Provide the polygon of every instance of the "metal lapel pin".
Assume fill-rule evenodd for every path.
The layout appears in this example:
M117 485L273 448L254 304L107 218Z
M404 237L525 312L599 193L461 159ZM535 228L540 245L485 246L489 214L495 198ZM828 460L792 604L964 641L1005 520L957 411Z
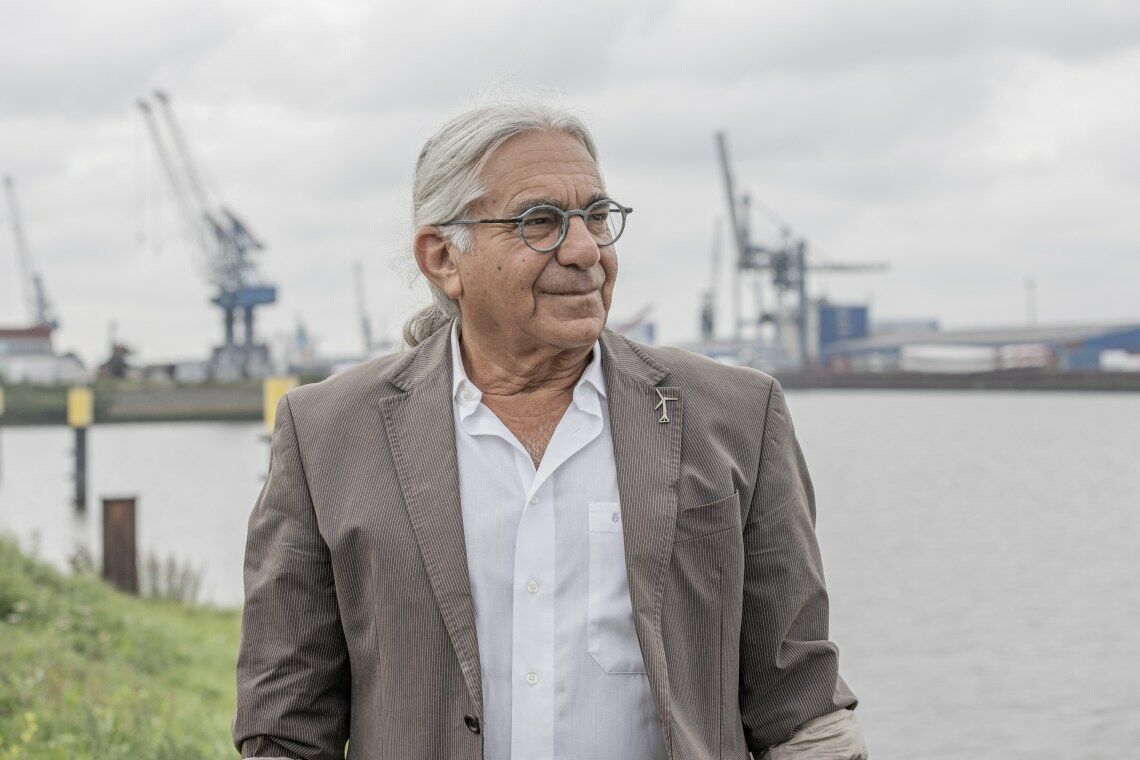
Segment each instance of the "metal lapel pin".
M662 414L658 421L661 423L665 423L669 422L667 402L670 401L677 401L676 397L665 396L660 389L655 388L659 398L658 402L654 409L662 409Z

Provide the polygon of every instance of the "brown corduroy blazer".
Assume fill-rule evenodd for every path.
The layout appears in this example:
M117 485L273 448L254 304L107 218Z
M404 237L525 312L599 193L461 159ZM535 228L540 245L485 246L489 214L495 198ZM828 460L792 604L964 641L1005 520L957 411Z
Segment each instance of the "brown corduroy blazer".
M268 477L249 518L244 572L245 594L232 735L241 756L330 760L356 760L453 760L482 758L480 661L464 543L453 424L449 325L408 351L378 358L285 395L278 405ZM855 698L838 674L837 649L828 639L828 601L816 538L814 490L780 384L763 371L726 365L677 348L643 345L606 328L600 338L624 528L624 541L634 622L670 760L746 759L790 738L803 722L855 704ZM667 402L668 422L661 422L658 391L677 400Z

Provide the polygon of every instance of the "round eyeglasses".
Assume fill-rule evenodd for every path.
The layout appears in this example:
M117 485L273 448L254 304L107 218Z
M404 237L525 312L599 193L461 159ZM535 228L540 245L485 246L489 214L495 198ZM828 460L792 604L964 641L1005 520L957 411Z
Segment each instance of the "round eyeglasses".
M627 217L633 210L605 197L593 202L587 209L573 209L564 211L554 205L544 204L537 205L514 217L498 219L459 219L442 223L436 226L484 224L516 224L522 239L529 248L541 253L552 252L564 242L569 230L570 217L578 216L582 218L589 233L599 247L611 245L623 234Z

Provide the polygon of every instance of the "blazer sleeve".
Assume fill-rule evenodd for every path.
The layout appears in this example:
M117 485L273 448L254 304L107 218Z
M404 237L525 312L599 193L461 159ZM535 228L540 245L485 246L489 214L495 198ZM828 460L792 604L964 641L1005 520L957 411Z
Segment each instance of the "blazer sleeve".
M803 724L835 711L855 707L858 701L838 674L838 649L828 638L828 599L815 529L815 501L813 487L780 384L773 379L765 414L757 479L743 531L745 563L740 661L740 708L747 747L758 758L769 748L789 740Z
M349 659L336 598L330 552L320 533L299 450L298 438L288 393L278 401L267 479L249 517L244 566L245 593L237 667L237 705L231 728L233 740L242 757L276 757L300 760L342 760L349 733L350 699Z

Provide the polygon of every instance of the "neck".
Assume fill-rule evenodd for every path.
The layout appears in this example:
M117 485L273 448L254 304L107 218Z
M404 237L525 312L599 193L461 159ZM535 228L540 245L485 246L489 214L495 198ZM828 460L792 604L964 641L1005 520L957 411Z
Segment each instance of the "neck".
M536 402L559 399L571 394L591 358L592 344L566 349L546 344L533 343L525 347L511 346L500 340L489 339L469 327L465 329L461 320L458 326L459 349L467 377L483 394L484 402L525 400Z

